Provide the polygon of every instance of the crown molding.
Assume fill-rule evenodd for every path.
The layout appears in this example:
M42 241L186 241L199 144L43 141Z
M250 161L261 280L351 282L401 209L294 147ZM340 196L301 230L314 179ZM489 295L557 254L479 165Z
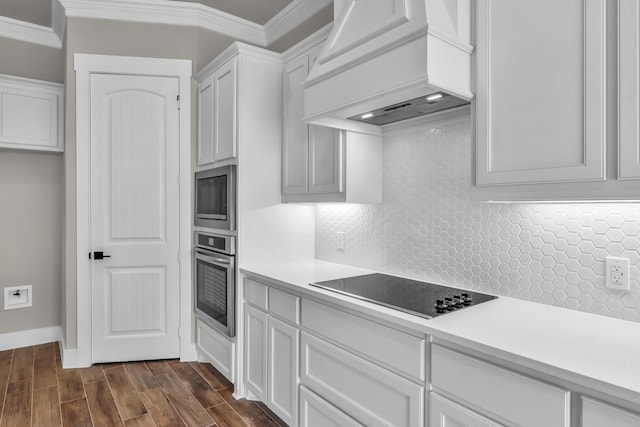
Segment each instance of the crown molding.
M264 46L266 42L262 26L215 9L197 3L153 0L60 0L67 17L89 18L176 25L193 26L220 33L236 39Z
M0 16L0 37L4 37L55 48L62 48L62 44L60 40L51 28L46 27L6 17Z
M174 25L192 26L223 34L234 39L265 47L276 41L303 23L331 3L334 0L294 0L263 26L204 5L197 3L162 0L51 0L52 16L52 28L37 25L0 16L0 36L58 48L62 48L67 17L106 19L133 22L141 22Z
M267 46L279 39L310 18L325 7L333 3L333 0L294 0L266 23L264 26L264 32Z

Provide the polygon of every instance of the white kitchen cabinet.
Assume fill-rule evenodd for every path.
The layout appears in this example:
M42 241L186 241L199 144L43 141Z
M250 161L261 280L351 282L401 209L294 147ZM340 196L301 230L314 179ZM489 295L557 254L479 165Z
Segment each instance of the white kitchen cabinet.
M438 345L432 345L431 358L431 383L435 392L443 393L455 400L480 408L485 414L504 420L505 424L526 427L570 427L570 395L569 391L488 363Z
M476 117L476 186L486 186L541 183L596 181L605 180L606 123L605 82L606 49L606 0L596 0L515 2L511 0L478 0L476 4L477 24L476 50L477 74L475 113Z
M303 84L319 52L320 45L316 44L311 48L288 60L284 69L284 122L283 165L283 202L343 202L376 203L381 202L381 138L379 133L369 134L359 133L317 125L308 125L302 121L304 102Z
M503 426L479 414L453 402L441 396L436 393L432 392L430 396L430 427L448 427L453 426L476 427L501 427Z
M245 277L245 332L244 336L245 348L245 385L251 396L266 403L268 407L290 426L296 426L298 422L298 396L299 330L296 325L299 321L300 314L300 302L298 297Z
M5 75L0 75L0 148L4 148L60 152L64 151L64 140L63 136L64 120L64 85L60 84Z
M208 325L206 322L199 318L196 318L196 343L198 350L199 360L209 362L230 381L234 383L236 374L235 363L235 343L233 339L221 334Z
M279 54L236 42L202 69L197 75L198 85L198 135L197 166L203 169L219 162L229 162L238 157L238 147L242 144L241 137L249 134L241 129L260 129L279 132L278 125L266 122L264 109L273 107L273 98L271 92L274 87L280 87L279 75L281 74L282 62Z
M640 426L640 414L635 414L595 400L583 397L582 400L582 427L601 427L605 426L626 427L636 427Z
M618 178L623 180L632 179L640 179L640 70L639 64L640 56L638 41L638 32L640 28L640 6L637 0L620 0L618 18L618 100L619 104L618 109L619 118L618 123L618 141L619 145L618 162Z
M262 401L267 400L267 330L267 314L245 303L245 316L244 320L245 324L245 381L247 389L254 397Z
M357 422L341 411L305 387L300 386L300 427L363 427L363 425Z
M284 421L291 426L296 424L298 404L297 394L298 380L299 342L299 329L284 322L272 316L268 316L268 374L267 383L269 388L267 395L267 406L272 410Z
M424 387L395 374L324 340L305 332L301 332L301 365L300 374L301 384L321 396L337 408L362 424L372 427L393 426L422 427L424 422Z

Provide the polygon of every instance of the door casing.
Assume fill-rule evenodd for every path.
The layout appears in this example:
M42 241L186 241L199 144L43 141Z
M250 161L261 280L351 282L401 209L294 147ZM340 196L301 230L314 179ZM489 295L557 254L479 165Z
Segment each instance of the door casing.
M184 361L197 360L197 351L193 339L191 246L192 248L191 223L192 214L191 143L191 87L192 65L191 60L83 54L74 54L74 69L76 73L76 215L77 245L76 262L77 284L76 289L77 349L66 348L63 338L63 364L64 368L85 367L91 366L91 269L87 254L91 251L90 240L90 104L91 74L123 74L152 76L175 77L179 80L180 109L179 114L179 156L180 214L179 260L180 302L180 358Z

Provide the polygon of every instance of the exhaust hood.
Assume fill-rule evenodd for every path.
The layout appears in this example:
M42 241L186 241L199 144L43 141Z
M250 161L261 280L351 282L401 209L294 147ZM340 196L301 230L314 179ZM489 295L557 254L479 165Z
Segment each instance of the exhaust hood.
M471 90L471 56L473 49L470 43L470 0L334 0L334 26L304 84L304 121L340 127L341 123L351 128L359 121L364 126L383 125L467 104L473 97Z

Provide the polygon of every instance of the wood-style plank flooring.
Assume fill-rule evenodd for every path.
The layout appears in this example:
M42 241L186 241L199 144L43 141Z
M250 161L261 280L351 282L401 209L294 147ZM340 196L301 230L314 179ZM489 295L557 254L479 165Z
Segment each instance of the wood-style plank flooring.
M244 400L233 400L233 385L208 363L184 363L174 360L100 364L84 369L62 369L58 342L0 352L0 427L11 426L71 426L75 427L92 426L158 426L278 427L286 425L262 404Z

